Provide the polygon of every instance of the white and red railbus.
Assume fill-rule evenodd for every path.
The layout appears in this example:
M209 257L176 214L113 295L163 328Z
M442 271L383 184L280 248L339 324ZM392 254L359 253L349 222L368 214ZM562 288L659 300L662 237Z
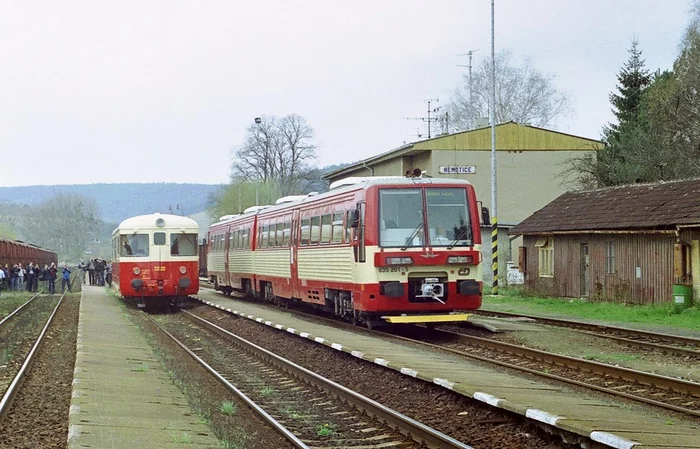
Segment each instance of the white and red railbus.
M389 177L367 177L342 180L331 185L331 189L323 194L282 198L275 206L251 208L243 214L224 217L209 229L208 272L217 289L227 294L235 290L278 303L293 301L314 305L344 318L371 326L388 323L415 322L430 323L464 321L468 315L456 312L480 308L482 300L480 212L473 186L468 181L451 179Z
M136 216L122 221L112 234L113 270L113 284L123 297L139 300L139 306L164 305L183 299L199 291L198 262L199 258L198 243L199 228L196 221L187 217L165 214L155 213L147 215Z

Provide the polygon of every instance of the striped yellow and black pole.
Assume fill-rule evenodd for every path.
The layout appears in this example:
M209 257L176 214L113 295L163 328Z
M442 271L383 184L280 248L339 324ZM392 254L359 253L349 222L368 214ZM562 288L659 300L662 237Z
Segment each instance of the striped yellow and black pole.
M493 275L492 282L492 295L498 295L498 254L498 232L497 219L494 215L492 218L492 271Z

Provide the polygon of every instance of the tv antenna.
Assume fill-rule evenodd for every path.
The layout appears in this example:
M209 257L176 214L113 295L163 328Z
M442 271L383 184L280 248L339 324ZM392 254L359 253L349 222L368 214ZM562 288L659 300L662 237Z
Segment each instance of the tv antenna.
M472 60L474 52L478 51L478 49L474 50L470 50L464 54L459 54L456 56L468 56L468 64L466 65L457 64L457 66L462 67L467 67L468 69L469 92L470 100L470 104L473 104L473 100L472 77Z
M433 99L427 99L423 101L427 103L427 117L406 117L407 120L420 120L427 123L427 138L430 139L431 137L431 123L439 121L439 117L436 116L440 109L440 107L431 107L431 103L435 102L439 102L438 98ZM417 137L421 137L420 133ZM433 116L430 115L433 114Z

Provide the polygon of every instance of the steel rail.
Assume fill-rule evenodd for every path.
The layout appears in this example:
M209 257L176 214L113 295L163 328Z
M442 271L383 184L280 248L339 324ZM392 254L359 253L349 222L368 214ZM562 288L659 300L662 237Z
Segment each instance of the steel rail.
M247 405L276 430L286 439L296 447L300 449L308 449L310 448L290 431L276 420L239 389L232 384L219 373L174 336L165 329L150 316L146 314L144 315L158 328L213 376Z
M37 298L38 298L39 294L38 293L32 297L26 302L20 306L0 321L0 327L8 321L14 316L22 309L33 301Z
M0 423L4 420L12 404L13 399L21 387L21 385L39 349L43 343L46 334L65 296L65 291L60 298L52 313L46 323L32 348L26 357L24 362L0 401Z
M471 447L461 442L358 393L305 368L281 357L216 325L187 311L183 310L181 312L207 327L241 345L256 355L279 367L295 376L320 387L324 390L345 402L384 422L415 441L428 447L437 449L446 448L472 449Z
M639 382L646 385L659 387L672 391L680 392L700 397L700 384L692 382L644 372L571 357L519 346L442 330L432 330L436 332L450 334L466 340L474 340L474 345L504 353L527 357L532 360L552 361L559 365L611 376L628 381ZM383 333L390 337L448 352L465 357L525 372L550 379L637 401L694 416L700 417L700 410L694 410L615 390L540 371L442 346L407 337Z
M510 348L519 351L509 353L526 357L532 360L545 360L551 356L561 366L572 367L590 372L596 372L593 368L599 367L604 374L628 381L638 382L643 379L646 385L663 388L669 391L681 392L700 397L700 384L683 380L605 364L576 358L491 340L443 330L433 329L432 332L447 333L465 340L474 340L488 349L489 344L495 350L504 353L508 353ZM381 335L440 350L483 362L516 370L553 380L640 402L693 416L700 416L700 411L674 405L632 394L528 368L435 344L428 343L414 338L405 337L377 330L359 328L364 332ZM301 311L295 309L295 313L312 319L324 321L344 328L357 330L358 327L351 324Z
M691 355L700 357L700 350L696 349L637 340L633 338L627 338L607 334L604 332L613 332L646 338L664 341L668 341L680 345L686 345L700 348L700 338L681 336L682 335L666 334L629 328L621 326L616 326L565 319L525 314L486 310L473 311L477 315L484 316L521 317L531 319L545 324L549 324L561 327L570 327L575 328L580 332L594 335L616 340L625 343L630 344L679 353L682 355Z

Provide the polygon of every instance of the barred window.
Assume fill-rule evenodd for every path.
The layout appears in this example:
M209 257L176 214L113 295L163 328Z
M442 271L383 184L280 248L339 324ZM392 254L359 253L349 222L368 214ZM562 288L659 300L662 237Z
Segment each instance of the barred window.
M615 250L614 241L606 241L606 274L615 274Z
M553 277L554 273L553 246L553 238L543 238L538 240L535 245L538 249L539 267L539 277Z

